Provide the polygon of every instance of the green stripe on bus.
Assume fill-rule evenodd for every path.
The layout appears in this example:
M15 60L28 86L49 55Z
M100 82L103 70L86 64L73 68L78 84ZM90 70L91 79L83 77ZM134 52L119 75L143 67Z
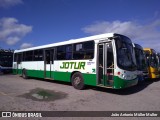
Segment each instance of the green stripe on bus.
M36 70L27 70L27 76L31 77L42 78L51 78L55 80L60 81L71 82L71 72L67 72L55 71L47 71L45 74L46 74L46 77L44 77L45 75L44 75L44 71ZM84 83L87 85L97 86L96 85L96 74L92 74L82 73L82 75L84 79ZM13 74L17 74L22 74L22 70L20 69L18 69L18 73L17 72L17 70L15 69L13 69Z
M54 71L53 74L54 79L60 81L70 82L70 78L71 74L70 72L66 72Z
M12 72L13 70L13 74L22 74L22 70L20 69L13 69Z
M83 73L82 76L83 74L84 82L87 86L88 85L96 86L97 85L96 80L96 74L91 74Z
M40 70L27 70L27 76L40 78L44 78L44 71Z
M53 78L51 79L59 81L70 82L71 80L71 72L67 72L53 71L52 72L48 71L46 73L46 77L44 77L44 71L36 70L27 70L27 74L29 77L44 78ZM138 83L138 79L137 78L133 80L125 80L118 77L119 76L114 76L114 82L113 87L116 89L120 89L129 87L137 84ZM96 74L92 74L82 73L82 75L84 79L84 84L88 85L97 86L96 78ZM20 68L18 71L18 74L22 74L22 70ZM17 74L17 70L14 69L13 72L15 74ZM51 76L50 74L51 72Z

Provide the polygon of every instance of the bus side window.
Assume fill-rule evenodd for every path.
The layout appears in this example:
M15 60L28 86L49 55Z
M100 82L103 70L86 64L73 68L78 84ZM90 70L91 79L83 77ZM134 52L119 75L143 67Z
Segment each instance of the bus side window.
M32 61L33 57L33 51L27 51L26 54L26 61Z
M20 53L16 56L18 57L17 60L18 65L22 60L22 53Z
M39 50L35 50L34 53L33 57L33 61L42 61L43 59L43 50L41 49Z
M38 61L43 61L43 50L41 49L39 50L38 51Z
M38 50L35 50L34 52L33 61L38 61Z
M50 50L46 50L46 54L45 52L46 56L46 64L50 64Z
M65 60L66 54L65 50L65 46L58 46L57 49L57 60Z
M76 59L93 59L94 55L94 41L86 41L88 42L78 43L74 44L73 54L73 58Z
M72 45L67 45L66 48L66 60L71 60L72 58Z
M22 62L23 61L25 61L26 52L23 52Z
M72 44L69 45L62 46L58 46L57 49L57 60L71 60L72 58Z

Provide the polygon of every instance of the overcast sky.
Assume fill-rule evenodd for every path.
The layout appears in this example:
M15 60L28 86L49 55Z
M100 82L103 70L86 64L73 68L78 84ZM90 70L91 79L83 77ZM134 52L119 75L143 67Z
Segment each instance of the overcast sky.
M7 49L9 48L14 49L18 49L47 44L73 39L84 37L97 34L112 32L120 33L125 35L131 38L133 42L140 44L143 47L151 47L160 53L160 0L0 0L0 47Z

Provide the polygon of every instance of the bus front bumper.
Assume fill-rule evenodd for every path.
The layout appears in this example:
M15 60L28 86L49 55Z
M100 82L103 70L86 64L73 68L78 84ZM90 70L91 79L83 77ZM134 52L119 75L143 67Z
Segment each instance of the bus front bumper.
M116 76L114 76L114 86L113 84L114 89L121 89L129 87L136 85L137 85L138 81L138 78L136 78L132 80L125 80L120 78Z

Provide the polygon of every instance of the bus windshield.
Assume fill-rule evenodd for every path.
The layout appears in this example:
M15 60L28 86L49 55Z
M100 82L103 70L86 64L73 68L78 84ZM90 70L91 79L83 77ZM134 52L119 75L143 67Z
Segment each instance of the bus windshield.
M4 67L12 67L13 53L1 52L0 55L0 65Z
M122 36L118 37L115 38L115 39L117 51L117 63L118 67L120 67L122 69L126 70L133 71L137 69L136 66L136 64L134 60L135 59L134 56L133 47L130 39L126 37Z
M150 61L150 66L156 68L158 68L158 61L155 53L154 52L151 56Z
M139 70L146 70L147 65L145 57L143 50L136 48L135 49L135 54L136 58L137 68Z
M158 65L158 69L160 72L160 54L158 52L157 57Z
M151 54L150 55L150 51L145 51L146 56L147 60L148 66L150 66L154 68L158 68L158 61L156 55L156 54L153 50Z

